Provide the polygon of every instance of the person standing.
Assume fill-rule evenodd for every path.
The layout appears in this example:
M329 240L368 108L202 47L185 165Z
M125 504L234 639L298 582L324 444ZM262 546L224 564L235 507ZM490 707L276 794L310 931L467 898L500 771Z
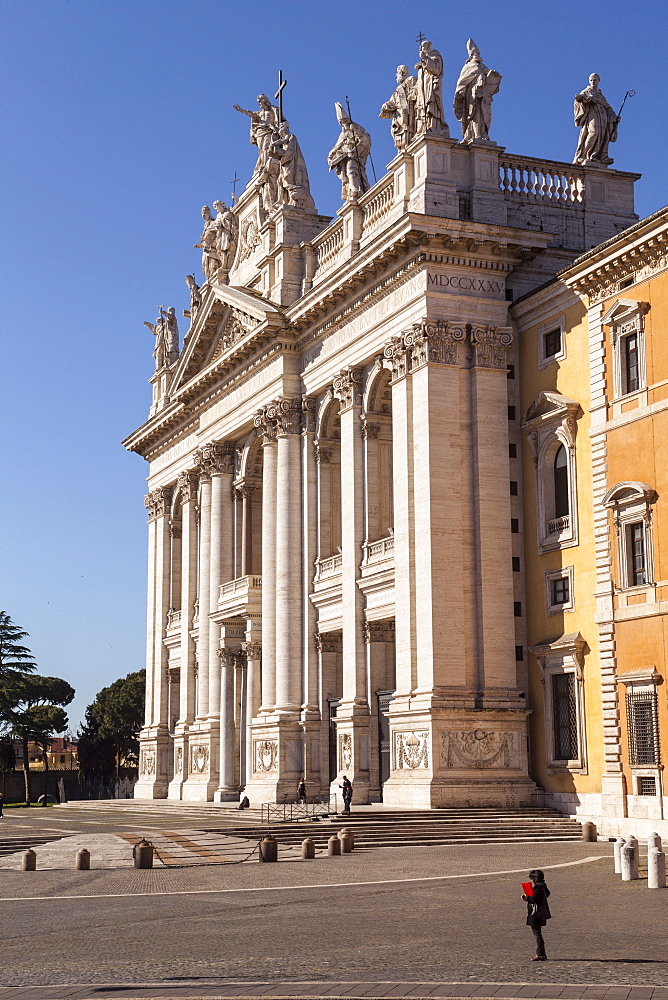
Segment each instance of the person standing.
M536 944L536 954L532 961L547 961L542 933L542 929L551 915L547 899L550 895L550 891L545 883L544 874L541 870L531 870L528 875L532 885L532 896L522 895L523 900L527 903L527 918L526 922L532 929Z
M351 782L346 775L343 775L342 785L340 787L342 790L342 794L344 805L344 813L350 814L350 810L353 792L353 787Z
M4 796L2 792L0 792L0 818L3 818L3 808Z
M305 781L302 777L298 783L297 796L297 800L298 804L307 804L307 793L306 788Z

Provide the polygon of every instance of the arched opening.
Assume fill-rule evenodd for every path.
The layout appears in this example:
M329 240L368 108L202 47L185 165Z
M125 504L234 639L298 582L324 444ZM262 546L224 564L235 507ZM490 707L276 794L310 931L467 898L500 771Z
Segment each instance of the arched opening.
M341 463L339 401L333 398L327 405L320 421L319 431L316 442L316 459L318 467L317 479L318 515L318 540L317 553L318 561L329 559L340 555L341 547Z

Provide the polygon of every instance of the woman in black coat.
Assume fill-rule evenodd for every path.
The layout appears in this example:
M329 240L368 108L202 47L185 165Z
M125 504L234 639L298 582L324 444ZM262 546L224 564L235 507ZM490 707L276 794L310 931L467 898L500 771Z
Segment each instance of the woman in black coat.
M527 925L531 926L536 943L536 955L531 961L546 961L545 946L542 934L542 929L551 915L547 899L551 894L544 880L544 873L540 870L532 870L529 874L529 878L532 884L533 892L532 896L523 895L522 897L527 903Z

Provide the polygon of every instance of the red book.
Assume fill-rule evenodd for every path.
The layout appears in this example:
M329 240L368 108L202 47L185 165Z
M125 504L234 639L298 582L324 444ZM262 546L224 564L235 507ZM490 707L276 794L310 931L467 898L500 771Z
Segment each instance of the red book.
M523 894L529 897L533 897L533 886L531 882L522 883Z

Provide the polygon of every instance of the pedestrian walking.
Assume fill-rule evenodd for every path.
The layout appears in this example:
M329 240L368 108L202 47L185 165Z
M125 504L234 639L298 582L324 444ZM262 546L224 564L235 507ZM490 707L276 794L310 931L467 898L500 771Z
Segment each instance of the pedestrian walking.
M303 777L299 782L297 790L297 800L298 804L307 804L307 795L305 781Z
M533 870L528 873L531 885L531 894L524 893L522 897L527 904L527 918L526 922L532 929L536 945L536 954L532 961L546 961L545 945L542 934L542 930L551 915L547 899L550 895L550 891L545 882L543 870Z
M342 790L342 794L344 805L344 813L350 814L350 809L353 792L353 787L351 782L346 775L343 775L342 784L343 785L339 786Z

